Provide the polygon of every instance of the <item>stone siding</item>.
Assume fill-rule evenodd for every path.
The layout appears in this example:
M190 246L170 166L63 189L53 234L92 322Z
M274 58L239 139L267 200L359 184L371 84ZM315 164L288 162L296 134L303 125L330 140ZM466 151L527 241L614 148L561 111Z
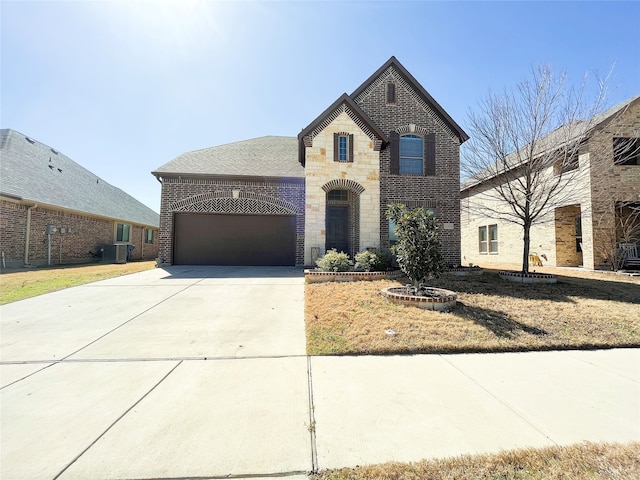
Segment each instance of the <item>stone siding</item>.
M334 188L351 190L353 199L350 211L353 215L350 219L350 224L359 231L357 235L352 235L350 256L367 248L376 248L380 246L379 152L374 150L374 142L355 122L346 112L342 112L327 126L313 137L312 147L306 147L305 179L306 187L305 214L305 265L313 265L312 251L316 249L321 256L325 251L326 231L326 205L327 191ZM334 133L353 134L353 162L342 162L334 161Z

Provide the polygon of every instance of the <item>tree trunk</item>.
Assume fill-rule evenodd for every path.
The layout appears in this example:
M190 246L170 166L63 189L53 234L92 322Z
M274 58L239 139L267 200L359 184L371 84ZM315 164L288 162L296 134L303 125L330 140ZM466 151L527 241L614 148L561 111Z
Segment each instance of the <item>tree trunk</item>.
M530 240L530 230L531 226L530 222L526 222L523 226L524 231L523 244L522 272L524 274L529 274L529 262Z

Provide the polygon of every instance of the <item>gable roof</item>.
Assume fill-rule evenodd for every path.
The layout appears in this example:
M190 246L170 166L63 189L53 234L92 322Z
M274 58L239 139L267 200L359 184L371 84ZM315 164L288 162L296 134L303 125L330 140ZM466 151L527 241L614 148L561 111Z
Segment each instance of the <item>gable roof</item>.
M148 207L120 189L111 185L58 151L18 132L10 129L1 129L0 134L0 194L16 200L22 200L128 222L157 227L159 226L159 215Z
M313 130L322 125L323 122L342 105L345 104L362 124L367 128L378 138L381 148L390 141L387 136L369 117L353 100L350 96L344 93L331 105L298 134L299 158L300 163L304 166L305 162L305 151L304 138L310 134Z
M349 97L356 99L362 93L382 74L391 67L403 77L406 82L410 84L416 92L434 111L438 115L459 139L461 144L470 138L468 135L447 113L424 88L393 55L375 72L356 89Z
M264 177L291 178L304 178L304 170L297 160L296 137L265 136L184 153L152 172L157 178L166 175L218 175Z

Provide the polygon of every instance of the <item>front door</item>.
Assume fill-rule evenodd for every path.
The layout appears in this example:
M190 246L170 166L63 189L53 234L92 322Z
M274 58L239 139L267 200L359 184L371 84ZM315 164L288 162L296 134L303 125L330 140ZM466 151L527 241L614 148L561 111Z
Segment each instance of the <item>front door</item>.
M349 237L348 233L349 229L349 207L345 205L341 206L327 206L326 227L326 251L334 248L339 252L349 253Z

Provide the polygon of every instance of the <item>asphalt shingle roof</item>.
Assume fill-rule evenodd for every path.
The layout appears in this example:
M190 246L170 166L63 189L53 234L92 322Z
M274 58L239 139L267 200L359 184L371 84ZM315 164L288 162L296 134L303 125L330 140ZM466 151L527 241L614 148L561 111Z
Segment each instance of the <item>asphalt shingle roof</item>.
M164 174L191 174L269 177L304 178L304 169L298 161L297 137L266 136L248 140L231 143L185 153L162 166L153 172L157 176Z
M151 209L120 189L111 185L58 151L11 129L1 129L0 134L0 193L21 199L128 222L159 227L159 215Z

